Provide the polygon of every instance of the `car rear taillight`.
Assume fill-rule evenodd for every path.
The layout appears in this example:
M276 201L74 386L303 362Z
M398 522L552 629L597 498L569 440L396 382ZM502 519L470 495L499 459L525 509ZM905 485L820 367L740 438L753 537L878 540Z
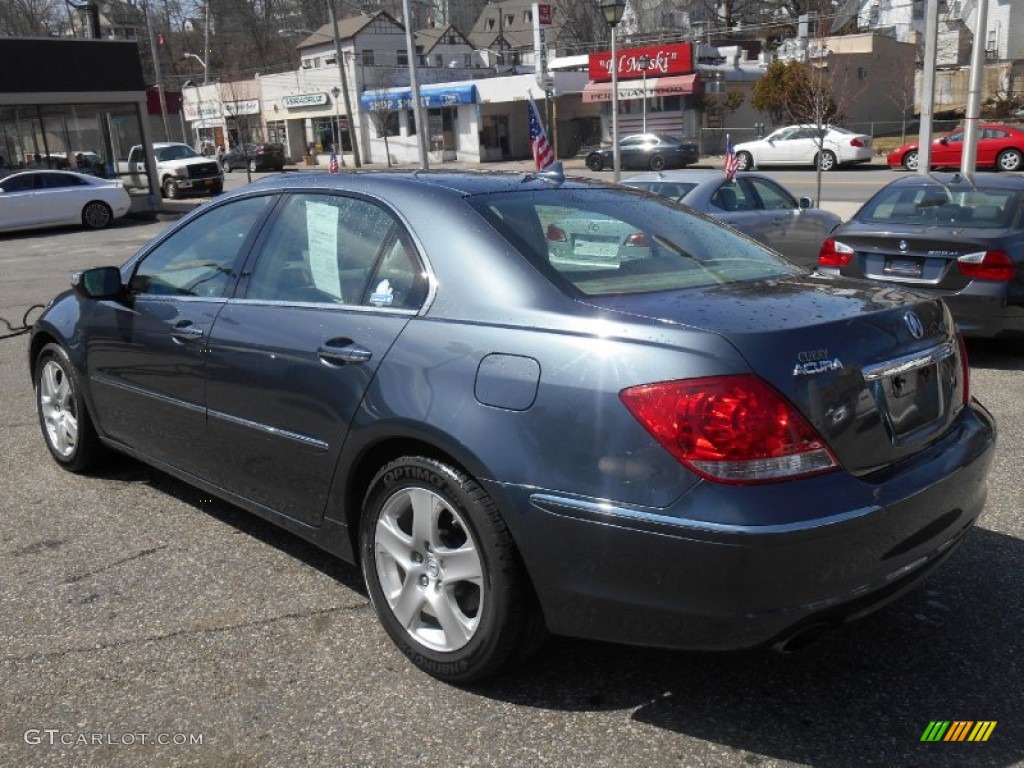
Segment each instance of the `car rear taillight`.
M957 260L958 268L963 275L972 279L996 281L1012 281L1015 273L1015 266L1011 258L1006 252L999 250L992 250L962 255Z
M549 224L546 233L546 237L548 241L557 242L567 242L567 237L565 231L553 224Z
M971 399L970 384L970 375L969 362L966 345L963 335L958 332L957 337L960 357L963 385L962 401L965 406L969 404Z
M645 233L639 232L634 232L625 239L624 246L641 247L645 247L649 245L649 241Z
M854 252L853 248L832 238L829 238L824 241L819 252L818 259L819 266L840 267L848 265L852 259Z
M838 467L838 462L806 419L780 394L756 375L743 374L666 382L629 388L620 392L620 398L629 410L663 447L688 468L705 479L732 484L747 484L777 481L821 473Z
M854 147L863 147L865 146L863 142L858 136L850 140L850 145Z

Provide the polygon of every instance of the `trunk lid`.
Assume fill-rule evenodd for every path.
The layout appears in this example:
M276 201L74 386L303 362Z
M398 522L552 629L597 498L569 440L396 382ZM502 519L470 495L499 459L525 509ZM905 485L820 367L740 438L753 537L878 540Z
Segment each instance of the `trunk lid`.
M945 435L963 406L964 371L953 322L944 303L884 287L874 288L859 282L800 276L774 281L730 284L704 290L596 298L590 301L603 308L699 329L725 337L745 358L753 371L782 393L806 416L847 471L860 475L876 471L921 451Z

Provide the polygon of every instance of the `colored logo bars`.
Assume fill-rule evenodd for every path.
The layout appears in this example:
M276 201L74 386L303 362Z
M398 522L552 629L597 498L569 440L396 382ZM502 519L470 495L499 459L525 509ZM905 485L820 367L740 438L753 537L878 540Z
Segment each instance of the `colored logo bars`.
M951 742L974 741L979 742L988 740L998 721L930 721L919 741L926 742L933 742L944 741Z

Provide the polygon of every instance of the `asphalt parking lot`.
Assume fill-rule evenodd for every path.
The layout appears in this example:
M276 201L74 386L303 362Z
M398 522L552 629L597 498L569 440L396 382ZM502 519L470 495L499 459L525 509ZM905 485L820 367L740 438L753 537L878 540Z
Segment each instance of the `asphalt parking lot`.
M1024 764L1024 524L1020 508L1024 493L1024 353L991 343L971 343L973 390L998 418L1000 439L986 514L958 552L921 590L795 655L753 652L714 655L666 652L555 638L528 664L484 688L454 689L419 673L400 656L377 623L356 569L330 558L297 538L127 458L91 477L70 476L51 462L39 433L25 360L26 335L0 341L0 485L0 691L0 766L708 766L1010 766ZM0 316L17 325L27 309L65 288L72 270L121 262L167 223L128 221L103 232L64 230L0 236ZM933 720L997 722L986 742L921 742L922 733Z

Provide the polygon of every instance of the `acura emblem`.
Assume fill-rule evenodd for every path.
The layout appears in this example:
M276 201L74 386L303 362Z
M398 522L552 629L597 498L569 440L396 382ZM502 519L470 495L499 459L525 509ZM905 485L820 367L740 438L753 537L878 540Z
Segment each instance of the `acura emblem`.
M903 240L900 240L898 246L900 251L905 253L908 249L908 245L907 241Z
M912 311L908 311L904 316L905 322L912 336L916 339L920 339L924 334L924 328L922 323L918 316Z

